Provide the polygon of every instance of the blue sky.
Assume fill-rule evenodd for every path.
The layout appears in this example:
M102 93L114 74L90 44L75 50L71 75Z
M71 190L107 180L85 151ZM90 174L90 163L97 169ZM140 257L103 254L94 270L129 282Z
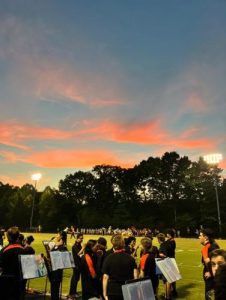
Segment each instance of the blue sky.
M160 156L167 151L176 151L181 155L186 155L195 160L208 153L219 152L226 158L225 128L226 122L226 17L226 1L196 1L113 0L90 0L52 1L30 0L24 1L0 0L0 181L18 185L31 182L30 175L34 172L41 172L43 177L39 184L39 188L49 185L57 187L59 181L67 174L80 170L90 170L96 164L111 164L130 167L151 156ZM226 168L225 158L221 164L221 168Z

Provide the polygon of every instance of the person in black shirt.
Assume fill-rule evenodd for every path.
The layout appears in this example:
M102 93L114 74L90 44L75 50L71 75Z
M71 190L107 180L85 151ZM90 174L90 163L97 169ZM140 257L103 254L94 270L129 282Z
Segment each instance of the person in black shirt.
M83 235L82 233L78 233L74 244L72 247L72 252L75 264L75 268L73 268L73 274L71 278L69 295L68 296L68 300L72 300L76 298L77 294L77 285L79 281L81 272L81 256L83 253L85 245L83 247L82 245L83 239Z
M97 271L97 262L96 247L97 241L95 240L89 240L86 245L84 250L84 254L81 259L81 272L82 294L82 299L84 300L88 300L91 298L100 296L100 291L98 282Z
M107 240L103 237L99 237L95 246L95 251L97 258L97 263L96 268L98 281L99 291L100 291L99 294L100 294L103 299L103 290L102 285L103 275L102 270L103 264L107 256L106 247L107 249Z
M34 237L31 235L25 238L24 246L24 250L25 254L35 254L35 250L34 249L31 245L31 244L34 240Z
M18 241L19 235L20 233L18 227L10 227L7 231L7 237L9 244L3 248L0 253L0 267L2 271L0 282L0 293L1 299L8 300L19 300L23 299L25 291L24 281L22 279L20 273L19 255L24 254L24 250L22 246Z
M152 240L149 238L146 237L141 239L142 251L142 255L140 259L140 277L147 277L151 279L152 284L155 295L158 285L158 277L156 274L156 270L155 253L153 253L152 248Z
M115 235L112 241L114 252L107 257L104 262L102 271L104 275L103 276L103 293L105 300L123 300L122 290L122 286L127 280L136 279L137 277L137 268L136 263L133 257L126 253L124 249L125 247L125 243L123 237L119 235Z
M50 283L51 289L51 300L59 300L60 298L60 286L62 282L63 276L63 270L61 269L56 269L58 270L51 271L49 274ZM66 243L67 237L67 233L64 231L60 231L56 236L49 244L49 247L50 251L67 251Z
M214 280L212 274L211 266L210 261L210 254L213 250L218 249L219 249L219 246L215 241L213 237L213 232L211 229L205 228L207 229L202 229L200 232L199 238L200 242L203 246L201 251L202 255L203 271L203 277L205 285L205 299L209 299L209 295L208 295L214 287Z
M221 264L223 265L220 265L217 271L216 270L215 281L215 300L225 300L226 298L226 264Z
M167 257L172 254L171 244L166 240L165 234L161 233L160 232L157 236L158 241L160 245L159 250L159 257L163 259ZM163 281L165 285L165 299L167 300L171 299L171 288L172 288L171 284L167 282L164 276L163 277Z
M167 257L174 258L175 258L176 244L174 237L175 237L175 233L172 229L168 229L167 234L167 242L166 240L167 248ZM172 296L176 297L178 295L177 293L176 286L176 282L173 282L171 285L171 292Z

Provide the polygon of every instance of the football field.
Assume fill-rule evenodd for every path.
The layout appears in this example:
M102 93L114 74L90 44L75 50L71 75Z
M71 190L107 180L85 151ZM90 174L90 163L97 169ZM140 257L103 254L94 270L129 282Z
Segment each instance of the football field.
M178 295L177 299L186 299L191 300L204 298L204 286L202 278L201 249L200 243L198 239L193 239L177 238L176 241L177 246L176 253L176 260L180 271L182 276L181 280L177 282L177 287ZM52 238L55 234L33 233L35 240L32 245L36 249L36 254L43 253L45 254L45 250L42 243L43 240L48 240ZM69 268L68 270L64 270L64 276L62 290L64 295L67 295L69 290L70 282L72 272ZM32 288L40 290L44 290L46 279L42 278L40 279L34 279L30 280L29 285ZM90 239L96 239L100 236L96 235L84 235L84 242L86 242ZM74 242L74 238L71 239L69 234L67 246L70 252L72 246ZM226 249L226 240L217 240L220 247ZM163 292L163 285L160 280L159 289L160 296ZM110 236L105 236L108 242L108 248L111 248ZM152 243L157 246L158 246L157 240L155 238ZM137 244L139 244L141 237L137 237ZM78 290L81 290L81 287L79 283ZM30 234L24 233L25 237ZM49 282L48 284L48 290L49 288Z

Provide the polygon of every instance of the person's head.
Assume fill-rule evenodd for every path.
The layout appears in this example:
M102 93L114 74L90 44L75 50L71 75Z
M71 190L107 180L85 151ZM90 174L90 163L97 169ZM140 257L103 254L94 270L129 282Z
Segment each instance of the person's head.
M96 251L95 246L97 243L97 241L92 239L90 239L86 244L84 251L85 254L92 254Z
M112 238L112 243L114 250L121 250L125 248L125 242L123 237L121 236L123 235L118 235L120 234L116 235Z
M80 244L83 242L83 234L82 233L78 233L76 237L76 242Z
M175 237L175 233L172 229L168 229L166 234L168 239L173 239Z
M213 276L215 276L216 272L221 264L226 264L226 250L220 249L215 249L217 250L213 250L210 254L210 260Z
M62 231L58 232L58 233L56 237L57 242L62 244L66 244L67 240L67 233L65 231Z
M31 244L34 240L34 237L31 235L27 237L26 238L25 240L26 244L31 245Z
M150 238L152 240L153 240L153 236L152 232L149 231L145 233L145 237Z
M147 237L141 239L141 244L144 251L145 252L147 252L151 249L152 245L152 239L151 239Z
M23 234L19 233L18 242L20 244L23 246L25 245L25 238Z
M125 241L125 245L130 247L133 248L135 246L136 242L136 238L133 236L129 236L129 237L124 239Z
M160 232L157 236L158 241L160 244L164 242L166 237L165 238L165 234L161 233Z
M218 270L216 272L214 280L215 282L215 300L225 300L226 298L226 264L222 264L224 265L219 266Z
M18 227L14 226L15 227L10 227L7 231L7 238L10 244L11 243L16 243L18 240L20 232Z
M207 228L205 229L200 230L199 239L201 244L204 245L209 242L211 243L214 242L214 234L212 230Z
M115 233L117 234L113 234L111 237L111 241L110 239L112 245L113 245L113 241L116 236L121 236L121 234L119 233Z
M107 240L103 237L99 237L97 241L97 243L105 249L107 248Z

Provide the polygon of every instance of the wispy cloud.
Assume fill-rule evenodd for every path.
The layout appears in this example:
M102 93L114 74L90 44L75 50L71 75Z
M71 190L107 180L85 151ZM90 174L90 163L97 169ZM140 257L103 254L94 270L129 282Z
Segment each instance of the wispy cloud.
M205 113L209 112L210 108L208 105L207 101L200 95L197 93L190 93L192 94L188 95L187 99L185 99L185 110L189 109L191 111L197 113Z
M28 177L26 175L22 175L14 174L13 176L1 175L0 176L0 181L4 183L5 184L9 184L15 186L21 186L25 184L27 182L28 184Z
M27 96L53 100L62 102L67 101L78 103L85 105L99 107L124 105L128 103L126 99L122 95L122 91L120 81L117 74L107 76L98 72L94 68L87 71L81 70L75 63L71 64L65 57L54 55L54 48L50 41L58 34L41 24L41 22L37 22L31 27L23 20L14 16L6 16L0 20L0 39L5 41L0 50L0 58L6 61L10 60L13 61L10 71L8 75L8 80L18 92ZM49 55L49 49L52 49L53 55Z
M84 124L88 129L81 129L77 135L89 137L91 139L96 140L100 139L107 140L119 143L130 143L144 145L174 146L178 148L186 148L188 149L197 147L198 148L210 148L218 142L211 139L203 137L200 138L199 135L202 135L204 129L195 127L184 131L182 131L176 134L164 128L163 123L159 120L154 120L147 122L134 122L121 124L110 121L106 121L102 122L96 124L88 121Z
M0 151L0 155L5 158L6 161L11 162L22 162L32 164L38 167L53 168L91 168L95 165L100 164L105 164L118 165L124 167L129 167L133 165L129 159L127 162L111 151L103 150L86 150L88 149L80 150L71 150L60 149L56 150L51 150L39 152L33 152L32 154L24 155L20 154L20 155L7 151Z
M24 150L29 150L30 146L28 146L23 142L34 140L63 140L68 139L72 137L72 133L61 130L49 128L45 128L32 125L15 122L0 122L0 144L2 144Z
M37 140L42 141L56 141L60 142L73 140L75 142L80 140L87 141L110 141L120 144L126 143L144 145L174 146L178 148L203 148L210 149L219 142L203 136L203 128L198 128L196 127L187 129L176 134L165 129L160 120L155 120L147 122L140 122L120 123L106 120L101 122L87 121L81 123L80 127L75 129L73 128L67 131L54 128L47 128L31 125L15 122L0 122L0 143L6 145L28 151L33 147L27 146L28 142Z

